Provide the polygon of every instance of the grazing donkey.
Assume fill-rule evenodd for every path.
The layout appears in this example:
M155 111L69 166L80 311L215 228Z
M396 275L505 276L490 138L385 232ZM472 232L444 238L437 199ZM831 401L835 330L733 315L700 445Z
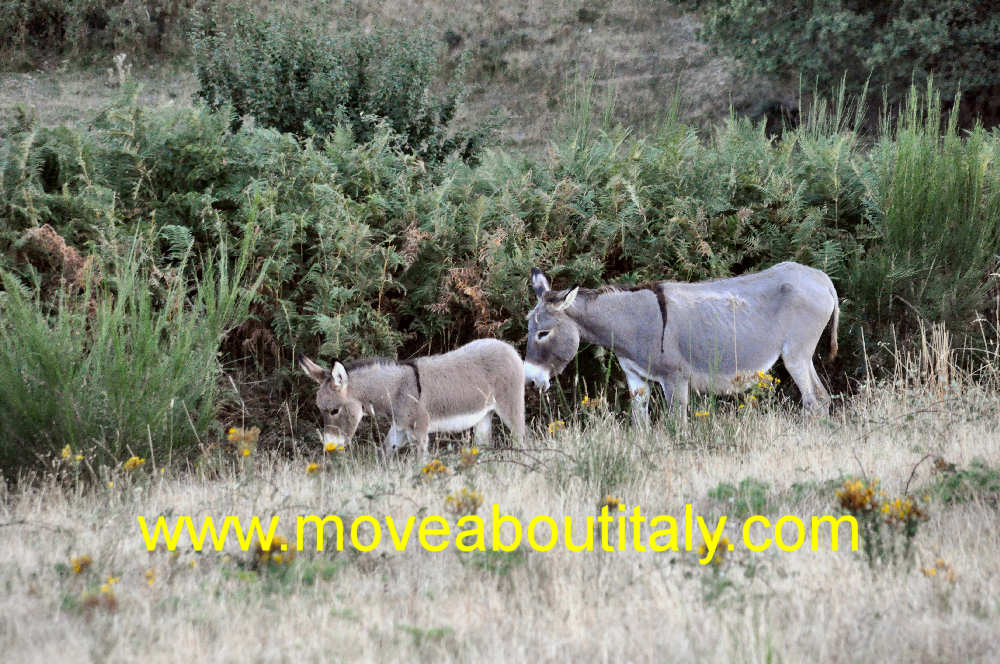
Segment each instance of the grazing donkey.
M531 283L539 302L528 315L529 333L524 367L526 379L547 390L551 376L560 373L576 354L580 341L613 349L623 369L632 395L633 421L647 422L648 380L659 381L669 404L685 412L689 387L701 392L729 393L742 391L755 382L757 371L768 371L780 356L801 392L804 410L826 410L830 399L813 366L812 357L824 328L831 326L830 361L837 355L838 297L830 278L822 271L789 261L756 273L698 283L662 282L631 288L606 287L599 290L576 289L552 292L547 277L537 269L532 270Z
M462 431L474 427L476 443L484 446L489 443L492 430L492 414L495 410L518 443L522 443L525 431L524 410L524 371L520 356L512 346L496 339L479 339L448 353L401 362L377 358L345 364L336 361L331 372L303 356L299 356L299 364L320 386L317 396L317 404L324 417L323 444L344 444L352 438L363 416L367 414L391 419L392 424L386 436L383 449L387 459L409 441L419 443L423 457L427 455L429 433Z

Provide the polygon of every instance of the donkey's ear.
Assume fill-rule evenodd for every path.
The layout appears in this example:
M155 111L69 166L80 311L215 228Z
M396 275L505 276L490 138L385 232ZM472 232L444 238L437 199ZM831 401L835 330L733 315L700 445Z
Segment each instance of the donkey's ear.
M558 311L562 311L572 306L578 294L579 286L576 286L567 293L558 301L554 303L555 309Z
M335 389L342 390L347 387L348 376L345 366L338 361L334 363L332 371L332 384Z
M298 358L299 367L318 383L323 383L326 379L330 377L330 372L303 355L299 353Z
M550 290L550 283L542 271L537 268L533 267L531 273L531 285L537 297L541 298L544 294Z

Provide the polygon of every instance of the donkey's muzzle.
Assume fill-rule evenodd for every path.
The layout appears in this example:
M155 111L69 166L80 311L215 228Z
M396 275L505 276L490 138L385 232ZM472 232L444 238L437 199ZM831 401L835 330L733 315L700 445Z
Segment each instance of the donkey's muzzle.
M527 361L523 363L524 369L525 381L533 383L539 390L545 391L549 388L550 382L550 369Z

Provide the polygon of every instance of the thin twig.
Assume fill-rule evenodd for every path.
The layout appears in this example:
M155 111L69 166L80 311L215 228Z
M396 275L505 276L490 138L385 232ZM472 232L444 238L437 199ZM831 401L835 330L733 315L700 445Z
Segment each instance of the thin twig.
M928 453L918 461L913 467L904 488L904 495L909 495L909 487L911 482L914 478L916 473L917 468L926 460L935 456L937 456L932 453Z

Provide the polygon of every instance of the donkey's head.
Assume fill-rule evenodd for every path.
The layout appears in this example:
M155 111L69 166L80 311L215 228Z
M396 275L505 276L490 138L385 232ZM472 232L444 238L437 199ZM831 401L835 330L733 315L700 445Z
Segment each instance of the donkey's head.
M528 315L529 331L524 367L526 381L530 380L540 389L547 390L551 377L561 372L573 358L578 350L580 338L579 329L567 312L577 297L579 287L564 291L552 291L548 279L539 269L533 267L531 275L531 285L539 301Z
M324 427L322 434L322 442L324 446L329 443L344 445L352 438L363 416L363 406L361 401L351 396L346 368L339 362L335 362L332 370L327 370L304 356L299 355L299 366L320 385L316 399L317 405L323 415Z

